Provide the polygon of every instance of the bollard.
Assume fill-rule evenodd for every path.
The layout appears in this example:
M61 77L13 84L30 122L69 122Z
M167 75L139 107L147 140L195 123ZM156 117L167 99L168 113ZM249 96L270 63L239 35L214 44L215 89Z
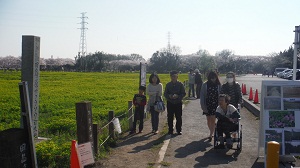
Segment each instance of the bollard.
M280 144L278 142L274 141L271 141L267 143L267 159L266 168L279 168L279 156Z

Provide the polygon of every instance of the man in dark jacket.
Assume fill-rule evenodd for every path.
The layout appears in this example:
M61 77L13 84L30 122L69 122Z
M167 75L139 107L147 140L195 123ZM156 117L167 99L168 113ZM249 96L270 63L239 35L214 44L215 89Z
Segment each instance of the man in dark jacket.
M181 135L182 133L182 101L184 97L186 94L183 84L179 81L177 80L178 78L178 72L176 71L171 71L170 74L171 80L169 83L168 82L164 91L164 97L166 98L167 102L167 114L169 131L168 134L173 134L173 120L175 114L176 122L176 130L178 135Z
M195 77L196 91L196 95L197 99L200 99L200 95L201 87L203 83L201 75L198 69L195 69Z

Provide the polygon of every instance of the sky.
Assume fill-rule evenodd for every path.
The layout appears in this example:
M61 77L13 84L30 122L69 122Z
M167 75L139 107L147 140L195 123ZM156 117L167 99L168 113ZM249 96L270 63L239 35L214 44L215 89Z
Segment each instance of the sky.
M87 53L94 53L100 51L111 54L129 55L134 53L142 55L146 59L151 58L152 54L168 45L180 47L182 56L194 53L201 49L206 50L212 55L225 49L231 50L235 55L260 56L266 56L283 51L293 45L295 34L295 26L300 26L300 0L175 0L76 0L0 0L0 57L11 56L21 56L22 42L22 35L32 35L40 37L41 41L40 58L74 58L80 50L81 22L81 13L85 11L86 21L86 39Z

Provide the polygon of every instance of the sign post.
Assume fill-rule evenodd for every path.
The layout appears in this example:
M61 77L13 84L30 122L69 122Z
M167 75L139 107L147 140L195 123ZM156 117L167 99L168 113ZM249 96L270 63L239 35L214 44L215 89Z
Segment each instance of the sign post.
M139 86L146 86L146 70L147 64L145 63L140 62L140 81Z
M27 103L30 103L32 120L33 124L33 135L36 139L38 136L38 128L39 106L39 81L40 65L39 61L40 57L40 37L28 35L23 35L22 38L22 68L21 81L27 81L28 89L29 102Z
M27 134L28 139L26 141L29 143L24 143L24 145L22 145L22 150L20 146L20 151L21 151L29 150L29 156L25 159L29 159L30 162L31 160L31 165L23 167L31 167L36 168L38 167L36 157L35 145L34 141L33 130L33 126L31 116L31 110L29 96L28 89L28 85L26 81L19 83L19 87L21 104L21 128L24 129L26 136Z

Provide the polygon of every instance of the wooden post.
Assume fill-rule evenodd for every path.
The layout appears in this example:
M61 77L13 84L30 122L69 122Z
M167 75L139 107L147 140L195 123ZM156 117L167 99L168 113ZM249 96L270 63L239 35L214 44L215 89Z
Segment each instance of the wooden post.
M112 121L111 123L112 119L114 118L114 111L109 111L109 122L111 122L110 124L109 125L109 134L111 137L111 138L115 139L114 127L113 123Z
M93 132L93 136L94 146L93 151L94 149L94 154L97 155L98 153L98 124L93 124L93 130L92 128Z
M89 101L84 101L76 103L76 114L77 128L77 132L78 144L86 143L87 142L91 142L92 148L94 148L92 129L92 113L91 102Z
M76 114L77 128L77 132L78 144L82 144L90 141L92 149L94 149L94 143L92 125L92 111L91 102L89 101L84 101L76 103ZM91 165L87 165L83 167L86 168L90 168L93 166Z
M134 118L130 116L134 115L133 114L133 112L132 101L128 101L128 119L130 117L132 118L130 118L128 122L129 122L129 130L132 130L133 126L133 120Z

